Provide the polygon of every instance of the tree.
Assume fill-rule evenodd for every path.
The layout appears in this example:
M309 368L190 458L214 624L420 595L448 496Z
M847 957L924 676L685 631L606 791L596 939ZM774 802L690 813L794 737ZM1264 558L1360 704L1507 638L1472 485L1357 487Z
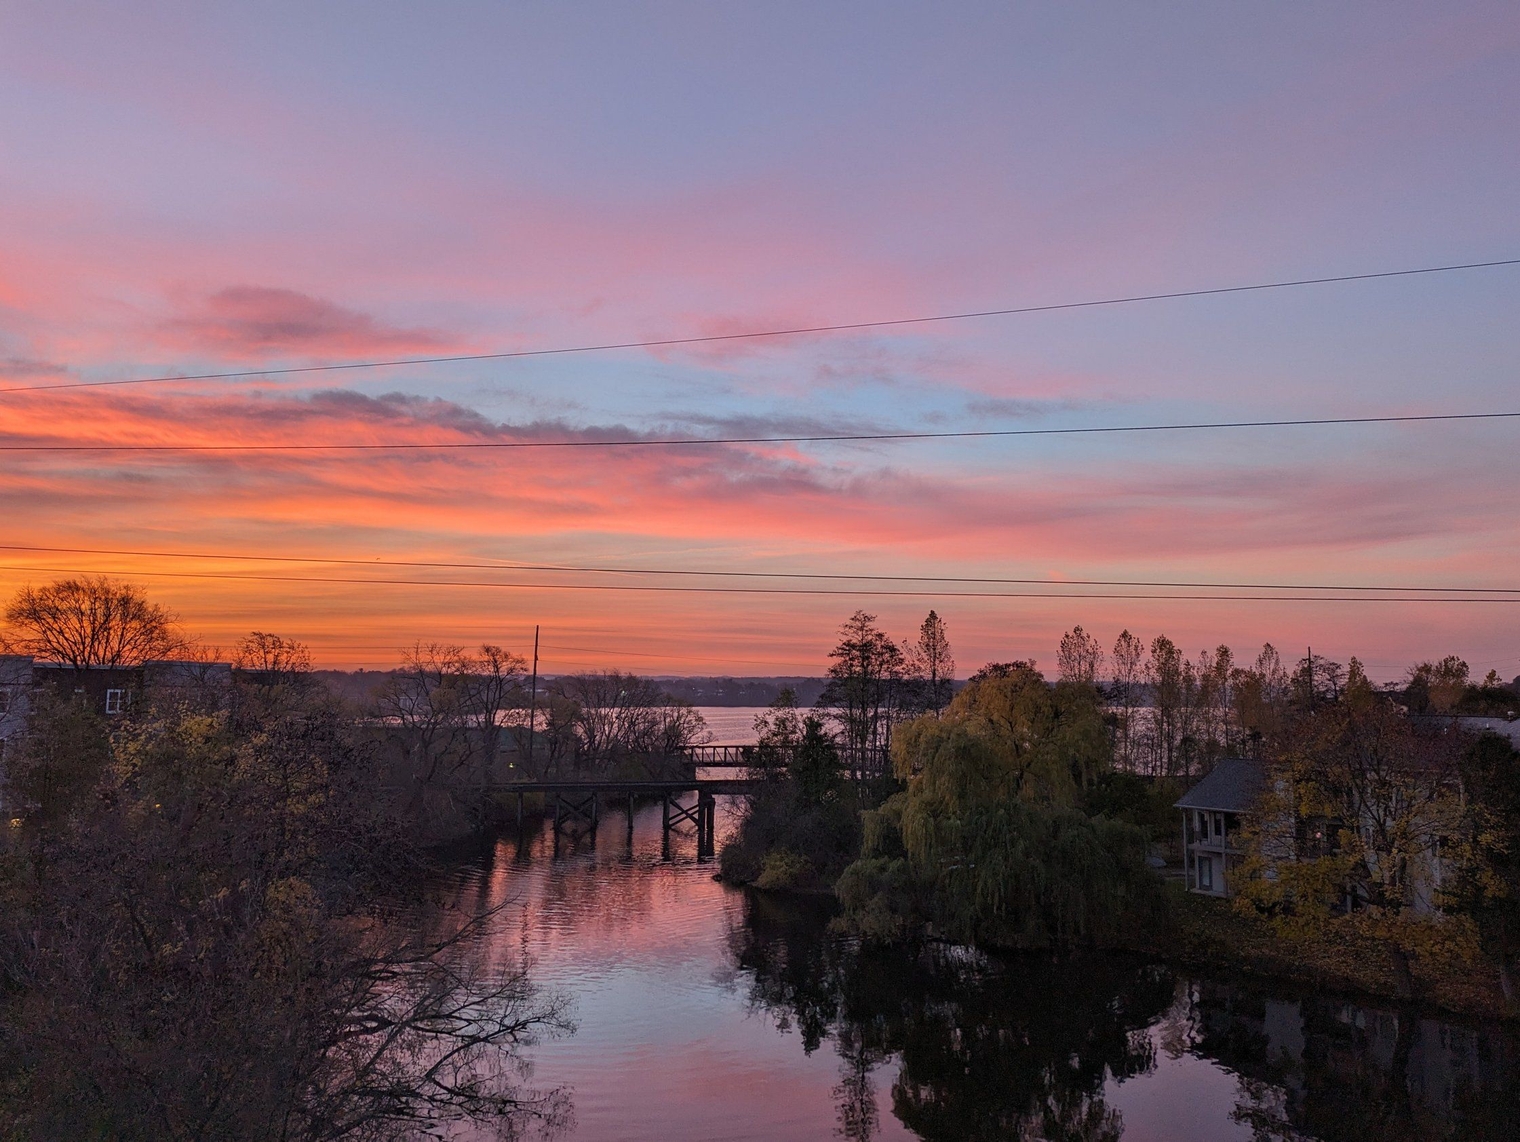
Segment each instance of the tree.
M756 737L756 745L745 752L751 773L762 778L777 779L783 777L803 736L803 719L797 708L795 690L790 687L783 687L771 705L763 712L754 717L753 726Z
M295 640L264 632L255 631L239 641L234 650L232 665L236 669L268 678L287 680L309 672L312 668L309 650L305 645Z
M476 714L470 676L471 662L460 646L420 642L403 652L403 662L376 694L376 711L384 723L394 727L410 769L409 776L418 804L428 787L468 766L476 749L471 736Z
M607 768L629 759L661 760L705 738L706 722L690 704L670 697L655 681L627 673L612 671L583 673L554 680L549 693L573 705L576 765Z
M859 822L856 800L844 783L838 747L815 714L799 715L792 690L784 689L768 711L754 719L759 743L745 752L752 776L763 778L745 794L739 826L720 852L720 868L724 878L766 889L827 887L858 852Z
M1232 668L1230 682L1231 714L1234 737L1254 754L1265 738L1276 735L1281 729L1286 712L1289 689L1288 676L1274 647L1268 643L1263 646L1251 668Z
M1114 670L1114 702L1119 711L1118 740L1118 754L1121 761L1127 768L1134 768L1136 761L1135 709L1139 706L1145 650L1141 641L1126 629L1118 636L1113 650Z
M149 600L138 587L122 581L96 575L56 581L40 588L24 586L6 607L5 618L16 632L5 639L6 645L20 653L67 665L79 670L95 667L128 667L182 653L186 645L175 614Z
M478 653L465 663L467 672L466 685L470 713L480 733L484 758L482 780L489 780L495 766L504 729L503 721L509 709L520 708L522 685L527 666L524 657L493 644L482 644Z
M1515 997L1517 965L1520 955L1520 754L1506 737L1487 732L1472 743L1461 761L1464 788L1472 799L1472 819L1468 834L1471 857L1452 891L1464 910L1474 916L1484 948L1498 961L1503 992L1512 1003Z
M558 1005L535 991L521 964L496 965L464 953L483 919L447 924L413 891L425 866L400 818L376 788L372 760L349 720L315 690L308 706L277 709L226 701L210 713L179 710L122 724L109 736L75 705L64 711L71 723L34 722L26 743L34 758L78 753L84 740L105 763L54 769L50 813L27 811L0 864L0 1137L205 1140L374 1141L445 1133L448 1124L471 1120L508 1130L559 1105L522 1087L514 1048L565 1024Z
M829 681L816 704L839 728L844 753L854 781L881 772L898 710L905 664L903 652L894 641L874 624L877 616L858 610L839 629L840 640L831 653L832 662L828 670Z
M1212 652L1205 650L1200 653L1196 671L1198 682L1198 711L1195 723L1198 747L1208 765L1224 754L1238 751L1230 717L1233 700L1232 681L1234 675L1233 652L1227 645L1221 644Z
M1407 677L1406 700L1412 712L1445 714L1455 711L1465 697L1470 677L1469 665L1458 656L1450 655L1436 663L1424 662L1410 669Z
M958 804L965 800L1011 798L1067 805L1109 764L1109 745L1100 700L1092 686L1062 682L1051 688L1033 664L1017 663L1006 672L972 679L953 700L941 720L919 719L902 728L892 751L900 778L934 770L935 780L994 780L993 784L959 790L939 789L936 795ZM932 763L944 749L965 759L966 766Z
M921 708L938 714L949 700L953 692L955 665L944 624L935 611L931 610L921 625L917 639L907 650L908 669L923 689Z
M1145 675L1151 694L1148 740L1151 770L1155 775L1177 776L1180 770L1191 770L1191 758L1185 755L1182 748L1192 729L1192 714L1196 699L1197 681L1193 666L1174 643L1164 635L1157 635L1152 642Z
M1269 912L1283 936L1315 939L1343 923L1386 942L1406 989L1413 987L1412 964L1420 956L1466 955L1471 928L1452 919L1441 921L1443 865L1462 865L1455 857L1468 833L1469 816L1460 778L1464 741L1461 735L1431 732L1404 716L1385 695L1377 694L1354 658L1336 698L1315 697L1316 706L1301 712L1270 761L1263 802L1244 835L1248 854L1239 907Z
M1058 669L1060 678L1066 681L1091 685L1096 685L1104 663L1104 653L1097 639L1086 632L1079 624L1061 638L1058 654Z
M267 704L302 702L312 688L310 652L305 645L295 640L265 632L254 631L238 642L234 649L232 664L242 685L241 690L256 701Z
M418 643L403 653L403 663L375 695L376 714L391 728L409 765L414 792L420 803L428 786L448 786L453 793L465 782L482 786L498 776L495 772L506 715L521 706L521 684L525 663L521 656L487 643L474 655L455 645Z
M1098 694L1091 685L1062 681L1052 688L1029 663L969 681L940 719L921 717L903 727L893 745L894 764L907 788L865 818L863 855L841 877L838 890L849 923L864 935L897 936L926 921L951 938L1005 946L1106 944L1118 940L1159 904L1160 883L1145 866L1146 835L1131 824L1087 816L1074 807L1080 790L1108 765L1109 745Z
M1346 679L1346 669L1340 664L1310 651L1298 663L1290 681L1292 698L1298 707L1304 710L1310 710L1323 703L1333 703L1339 699Z

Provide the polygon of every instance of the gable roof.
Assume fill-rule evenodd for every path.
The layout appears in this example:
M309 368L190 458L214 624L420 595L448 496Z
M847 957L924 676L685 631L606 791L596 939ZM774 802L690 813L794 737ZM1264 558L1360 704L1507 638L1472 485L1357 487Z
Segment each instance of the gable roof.
M1225 758L1219 760L1211 772L1174 804L1176 808L1222 811L1240 813L1250 810L1265 781L1265 774L1259 763L1247 759Z

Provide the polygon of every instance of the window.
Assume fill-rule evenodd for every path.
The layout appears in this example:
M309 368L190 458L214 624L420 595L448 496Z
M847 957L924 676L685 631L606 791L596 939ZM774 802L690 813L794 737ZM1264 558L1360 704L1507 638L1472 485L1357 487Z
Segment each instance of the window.
M1224 815L1221 811L1213 814L1214 821L1213 825L1215 838L1224 838Z
M1207 813L1199 812L1197 815L1197 822L1200 839L1206 841L1209 839L1209 817Z
M106 700L105 709L107 714L118 714L122 712L124 707L125 689L107 689L106 694Z
M1213 863L1212 858L1204 857L1198 860L1198 879L1200 888L1212 890L1213 886Z

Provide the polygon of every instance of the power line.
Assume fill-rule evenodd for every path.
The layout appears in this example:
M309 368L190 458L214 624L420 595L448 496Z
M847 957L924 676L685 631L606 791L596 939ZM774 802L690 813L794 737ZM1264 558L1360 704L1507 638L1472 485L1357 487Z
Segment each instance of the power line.
M0 393L107 387L187 381L231 379L481 361L515 359L750 340L895 327L1230 294L1520 265L1520 258L1228 286L913 317L757 330L737 333L679 337L473 354L404 358L297 367L63 383L51 385L0 388Z
M785 571L742 571L557 564L510 561L487 562L372 559L171 551L144 549L111 549L0 544L0 550L54 554L85 554L135 557L350 566L416 568L454 570L485 570L657 576L991 585L1060 586L1089 586L1172 589L1387 592L1443 594L1520 595L1520 587L1431 586L1084 579L1070 579L834 573Z
M1490 420L1520 418L1519 410L1515 411L1180 423L1050 428L700 438L679 437L612 440L493 441L423 443L415 442L378 443L153 445L89 444L47 445L0 444L0 452L63 453L239 453L364 452L494 450L695 446L789 443L870 442L1104 434L1261 428Z
M123 574L163 578L372 586L379 585L412 586L439 588L485 588L526 590L591 591L675 594L762 595L873 597L1105 599L1207 601L1493 603L1520 603L1520 597L1401 595L1294 595L1146 594L1103 592L1032 592L956 591L759 587L731 587L479 581L384 578L353 578L231 573L150 571L134 570ZM42 571L59 574L97 574L99 570L58 567L0 568L0 570Z

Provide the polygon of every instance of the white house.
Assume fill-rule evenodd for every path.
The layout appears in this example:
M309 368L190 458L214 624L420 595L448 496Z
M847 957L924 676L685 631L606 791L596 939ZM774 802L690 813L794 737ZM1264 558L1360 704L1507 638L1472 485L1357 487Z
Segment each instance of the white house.
M1239 845L1239 834L1243 816L1251 811L1265 782L1265 773L1259 763L1247 759L1227 758L1218 761L1211 772L1174 804L1183 814L1184 865L1187 889L1214 896L1231 896L1234 872L1245 855Z

